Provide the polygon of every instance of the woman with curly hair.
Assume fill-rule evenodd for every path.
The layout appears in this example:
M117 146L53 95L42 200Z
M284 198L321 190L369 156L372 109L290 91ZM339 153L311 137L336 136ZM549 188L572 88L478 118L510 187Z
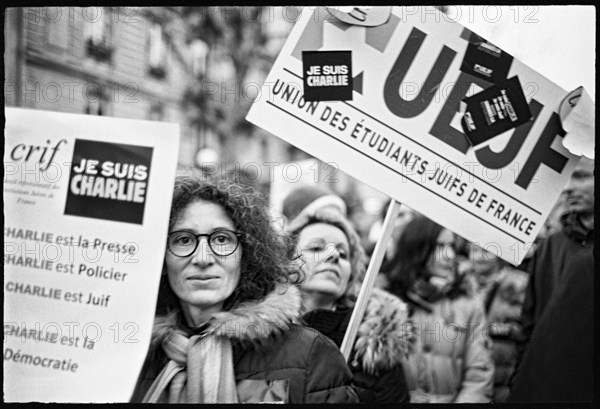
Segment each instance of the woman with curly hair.
M356 402L356 394L350 385L351 374L340 352L332 342L316 331L293 324L301 305L300 294L295 285L296 274L285 241L272 227L265 201L250 188L225 180L211 180L196 172L176 177L163 274L150 348L131 399L136 402L203 403L235 403L266 402L279 403Z
M320 209L313 213L303 212L289 225L289 232L301 254L302 270L307 278L300 286L305 299L302 320L306 325L318 330L329 337L339 346L342 342L352 314L356 298L365 269L365 256L359 237L347 219L338 212L327 209ZM350 358L355 387L361 402L408 402L408 391L402 366L402 362L407 352L409 329L406 324L407 307L400 299L380 289L373 289L360 325Z
M392 268L389 275L391 292L397 295L409 304L410 316L417 333L415 345L404 365L412 403L439 403L490 402L493 391L494 367L490 347L483 331L486 325L485 309L482 300L473 296L467 284L457 273L455 234L423 216L418 216L408 223L398 240L396 254L391 264Z

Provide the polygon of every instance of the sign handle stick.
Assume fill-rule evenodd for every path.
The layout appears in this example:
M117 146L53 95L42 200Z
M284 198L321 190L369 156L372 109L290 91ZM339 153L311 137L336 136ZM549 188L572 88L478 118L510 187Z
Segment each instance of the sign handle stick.
M392 199L389 205L382 227L382 233L375 247L367 270L354 308L341 347L341 351L347 362L355 341L359 325L363 318L373 285L378 274L385 254L387 244L391 235L395 221L401 205L400 203Z

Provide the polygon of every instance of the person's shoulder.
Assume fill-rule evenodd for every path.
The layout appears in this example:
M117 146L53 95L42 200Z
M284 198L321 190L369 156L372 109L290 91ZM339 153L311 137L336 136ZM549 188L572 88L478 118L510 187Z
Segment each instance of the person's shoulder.
M296 324L291 324L286 332L272 339L269 350L264 352L276 360L284 361L289 365L299 368L310 366L317 359L334 360L336 355L342 356L337 345L330 339L317 330Z
M563 257L565 253L570 251L570 249L577 245L576 240L568 235L564 230L560 230L551 234L535 243L535 248L532 254L532 258L539 261L543 261L542 264L553 263L556 258Z
M310 327L301 325L296 323L291 323L285 330L274 336L270 337L268 342L264 344L258 350L264 353L270 351L286 351L291 352L295 355L302 355L307 354L314 348L316 344L325 344L334 348L338 349L334 342L320 332ZM245 348L249 350L258 348Z
M320 332L312 328L294 323L290 325L289 329L286 334L285 341L283 342L292 342L292 346L295 348L313 348L315 343L322 343L333 346L336 349L338 349L334 342Z
M290 324L289 327L275 335L269 337L268 341L260 345L236 344L239 349L239 354L247 359L242 360L250 366L257 356L261 362L269 368L292 367L301 368L309 365L315 351L328 350L339 350L335 344L328 338L314 329L296 324Z
M570 238L563 229L558 231L557 231L549 235L540 241L539 245L540 247L545 245L548 246L558 242L568 241L571 240Z

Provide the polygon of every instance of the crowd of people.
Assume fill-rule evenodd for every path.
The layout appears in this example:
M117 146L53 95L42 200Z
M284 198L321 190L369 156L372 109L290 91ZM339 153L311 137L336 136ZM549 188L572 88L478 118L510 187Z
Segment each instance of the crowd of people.
M286 222L282 231L273 221L266 199L249 187L224 179L216 179L191 170L176 178L164 263L150 347L130 401L135 402L186 403L463 403L591 401L593 390L593 292L594 196L593 161L582 158L565 190L560 229L539 238L525 262L518 266L505 262L483 245L472 244L405 205L401 207L375 287L371 290L348 360L340 350L353 315L374 241L379 237L381 227L375 223L368 235L360 235L342 198L319 187L304 187L291 193L282 205Z

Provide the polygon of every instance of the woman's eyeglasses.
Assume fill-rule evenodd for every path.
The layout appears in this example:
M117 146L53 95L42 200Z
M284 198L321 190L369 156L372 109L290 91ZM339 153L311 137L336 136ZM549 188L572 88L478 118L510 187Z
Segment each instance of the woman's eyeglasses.
M187 231L179 231L171 232L168 236L167 249L174 255L178 257L187 257L193 254L196 250L199 244L200 237L207 237L207 242L209 247L214 254L220 256L228 256L234 253L238 249L241 233L228 230L218 230L208 234L197 234Z

